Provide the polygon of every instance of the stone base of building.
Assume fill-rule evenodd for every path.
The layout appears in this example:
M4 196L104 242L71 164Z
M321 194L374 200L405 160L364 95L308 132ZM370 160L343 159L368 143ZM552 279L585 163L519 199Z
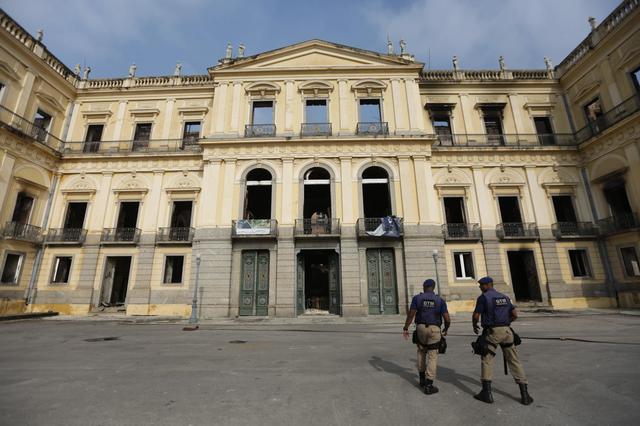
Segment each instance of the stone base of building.
M640 290L635 292L623 292L619 293L619 302L621 308L640 308Z
M126 315L142 315L165 316L185 318L189 318L191 314L191 305L181 304L128 304L126 308Z
M68 315L83 316L88 314L90 310L90 304L33 304L28 307L28 312L35 313L50 312L48 311L56 312L62 315Z
M16 299L2 298L0 301L0 315L11 315L25 313L27 309L24 299Z
M551 304L554 309L576 309L599 308L616 308L616 303L615 298L607 297L576 297L572 298L551 298Z

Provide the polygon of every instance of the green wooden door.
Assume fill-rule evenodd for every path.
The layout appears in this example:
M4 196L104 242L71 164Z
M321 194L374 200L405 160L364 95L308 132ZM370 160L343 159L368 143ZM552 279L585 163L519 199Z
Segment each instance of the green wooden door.
M331 314L340 315L340 305L339 284L338 255L334 253L329 255L329 311Z
M239 314L243 316L248 315L268 316L269 286L269 251L263 250L242 251L242 273L240 295L240 305Z
M393 249L369 249L366 253L367 262L368 288L369 314L398 314L396 274Z
M297 259L296 289L296 314L299 315L304 314L305 310L305 297L304 293L305 283L305 266L304 257L302 254L298 254Z

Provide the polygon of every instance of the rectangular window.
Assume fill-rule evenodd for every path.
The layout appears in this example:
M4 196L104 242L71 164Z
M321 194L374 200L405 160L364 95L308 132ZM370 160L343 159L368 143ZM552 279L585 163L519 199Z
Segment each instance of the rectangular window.
M191 221L193 201L175 201L173 204L173 209L170 224L171 228L187 228L191 226Z
M473 265L472 252L453 252L455 268L456 278L461 279L472 279L475 277Z
M637 91L640 93L640 67L631 72L631 76L636 90Z
M54 259L54 267L51 282L60 284L63 283L68 283L69 279L70 272L72 260L72 256L56 256Z
M39 109L38 109L35 116L34 121L34 125L46 131L49 131L49 127L51 123L52 118L51 115L50 115Z
M140 202L134 201L136 202L120 202L120 209L117 223L116 227L120 229L126 228L130 229L132 228L136 228L137 224L139 207Z
M68 202L67 210L63 228L66 229L83 229L87 205L87 202Z
M612 216L625 216L632 213L632 211L626 191L626 182L622 179L613 179L603 183L603 192L606 200L609 206L610 210Z
M252 105L252 125L267 124L273 124L274 118L274 114L273 101L254 101Z
M328 123L328 116L327 101L320 99L313 99L311 100L306 100L305 105L305 123Z
M601 102L599 98L595 98L584 106L584 111L586 115L588 122L597 122L599 118L603 115L603 110Z
M7 253L5 257L5 261L3 266L0 284L9 285L14 285L18 284L20 273L24 255L15 253Z
M165 260L164 277L164 283L169 284L173 284L182 283L183 268L184 262L184 256L166 256Z
M586 250L582 249L577 249L568 251L573 275L575 277L588 277L592 276L590 267Z
M382 121L380 99L359 99L359 122L368 123L379 123Z
M152 123L137 123L135 129L133 141L133 150L140 150L148 148L151 134Z
M464 197L444 197L443 200L444 205L446 222L447 224L462 223L466 223L464 207Z
M504 145L503 133L502 112L502 108L492 107L482 108L483 120L487 137L487 143Z
M522 218L520 210L518 197L514 196L499 196L498 199L500 211L501 219L503 223L522 223Z
M195 121L193 122L185 122L184 125L183 136L183 140L188 141L194 141L200 138L201 128L201 121Z
M640 266L637 253L635 247L625 247L620 249L621 254L624 267L625 273L628 277L640 277Z
M85 138L85 142L83 152L98 152L103 131L104 126L105 125L101 124L88 125Z
M12 217L12 222L16 222L22 224L28 224L29 222L32 209L34 202L34 198L25 192L19 192L16 199L16 203L14 209Z
M566 222L576 223L577 219L572 198L571 196L565 195L560 195L556 196L552 196L552 200L556 218L557 222L561 223Z
M554 136L550 118L548 117L534 117L534 122L540 145L555 145L556 141Z

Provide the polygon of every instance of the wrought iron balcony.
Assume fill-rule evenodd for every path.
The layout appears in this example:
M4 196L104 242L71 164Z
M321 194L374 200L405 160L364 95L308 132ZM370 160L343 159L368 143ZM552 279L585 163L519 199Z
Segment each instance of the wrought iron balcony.
M517 222L513 223L501 223L496 226L496 233L498 238L502 240L515 239L537 239L539 236L537 225L534 223L528 223Z
M146 141L134 141L130 140L110 141L93 141L89 142L79 141L72 141L64 143L64 154L89 154L104 155L127 152L147 152L151 153L160 152L179 152L183 151L188 152L201 152L201 147L196 139L189 138L187 139L153 139Z
M49 229L45 237L45 244L80 244L84 243L86 237L87 231L86 229L78 228L59 228L55 229Z
M616 215L597 221L602 233L606 235L635 230L640 228L640 221L637 212L631 212L629 213Z
M598 234L598 229L593 222L560 222L552 224L552 232L556 239L573 238L595 238Z
M302 123L301 128L301 136L305 137L306 136L330 136L332 133L332 127L331 123Z
M459 134L437 135L437 141L434 147L480 147L487 146L491 147L500 146L524 148L543 146L574 146L578 144L574 135L569 133L565 134L553 133L555 134L494 134L490 135L486 134Z
M359 135L386 135L389 133L388 126L388 122L358 122L356 132Z
M404 235L403 218L392 216L386 216L388 217L370 218L359 218L356 223L357 233L359 237L394 238L399 238Z
M64 142L44 129L23 117L16 114L12 111L0 105L0 122L12 131L29 138L56 151L61 151L63 146Z
M101 240L102 244L136 244L139 242L141 230L138 228L104 228L102 233Z
M322 236L340 236L340 223L339 219L333 219L329 218L323 219L308 219L296 219L294 232L296 236L307 236L311 237Z
M250 124L245 126L245 137L249 138L254 137L274 137L276 134L276 128L275 124Z
M584 127L576 132L577 141L580 143L584 142L593 137L640 110L640 94L636 93L636 94L628 98L610 110L605 112L594 120L590 122Z
M158 231L156 237L156 243L161 244L190 244L192 243L195 231L195 228L191 227L161 227Z
M443 235L445 240L481 240L481 232L480 227L478 223L448 223L442 225L442 229Z
M40 227L32 225L15 222L7 222L3 230L3 236L8 239L19 240L34 243L40 243L42 240L42 231Z
M245 219L241 220L232 220L232 238L273 238L277 237L277 220L273 219Z

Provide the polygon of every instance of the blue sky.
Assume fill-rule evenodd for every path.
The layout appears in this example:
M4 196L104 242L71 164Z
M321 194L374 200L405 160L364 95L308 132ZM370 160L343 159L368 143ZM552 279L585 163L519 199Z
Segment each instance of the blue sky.
M508 68L544 68L543 57L548 55L556 65L589 33L588 16L594 16L600 23L620 2L616 0L343 0L294 0L290 1L262 0L101 0L1 0L0 6L32 34L42 27L46 46L70 68L79 63L92 66L92 78L126 76L130 63L136 62L139 76L172 74L176 62L182 62L184 74L203 74L224 55L227 42L246 45L245 55L249 55L315 38L385 53L387 33L397 49L400 38L406 41L409 52L425 63L431 58L430 68L436 69L451 68L451 57L457 54L461 68L497 68L497 58L503 54Z

